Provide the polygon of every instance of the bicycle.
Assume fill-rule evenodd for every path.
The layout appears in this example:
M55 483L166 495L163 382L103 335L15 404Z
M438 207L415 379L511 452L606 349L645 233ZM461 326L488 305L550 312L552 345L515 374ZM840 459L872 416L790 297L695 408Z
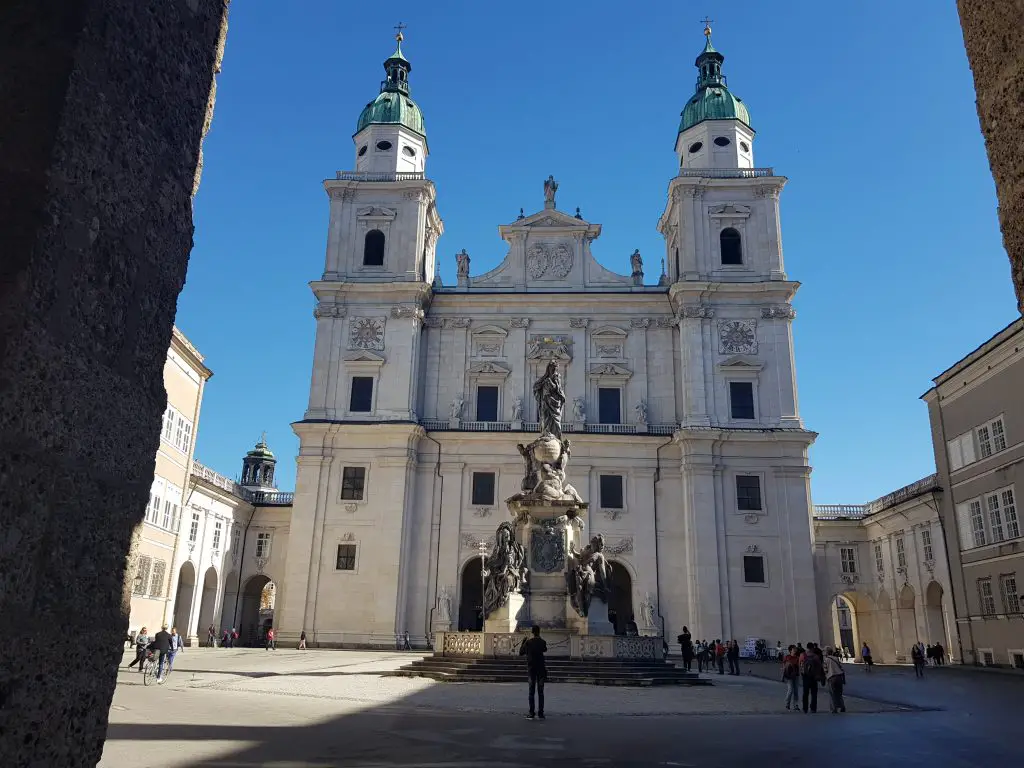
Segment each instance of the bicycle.
M159 664L158 657L158 653L151 650L147 650L146 660L143 663L143 673L144 685L149 685L154 681L158 684L165 683L171 672L169 658L164 659L166 662L162 677L157 678Z

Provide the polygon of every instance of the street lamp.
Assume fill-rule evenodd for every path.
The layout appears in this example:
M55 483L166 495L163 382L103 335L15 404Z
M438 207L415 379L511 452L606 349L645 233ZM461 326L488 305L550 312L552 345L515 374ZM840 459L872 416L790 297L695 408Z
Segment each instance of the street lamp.
M143 583L143 579L141 575L137 575L133 580L134 588L134 593L139 593Z
M480 541L478 545L478 550L481 560L481 632L484 628L486 616L485 611L485 603L486 579L487 573L486 568L487 546L486 542Z

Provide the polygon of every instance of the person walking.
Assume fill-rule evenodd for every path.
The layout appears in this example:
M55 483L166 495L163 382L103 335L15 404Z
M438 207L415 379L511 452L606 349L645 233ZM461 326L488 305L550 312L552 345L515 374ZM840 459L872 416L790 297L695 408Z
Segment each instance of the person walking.
M804 713L816 713L817 707L818 686L824 679L822 662L814 643L809 642L800 662L800 670L803 686L802 707Z
M231 633L229 640L229 647L233 649L238 642L240 636L237 628L233 627Z
M782 659L782 680L785 684L787 690L785 706L787 710L800 711L798 684L800 677L799 657L796 652L796 646L790 645L787 652Z
M183 651L184 647L183 639L180 634L177 633L176 627L171 627L171 642L168 655L168 673L172 670L174 661L178 653Z
M266 650L276 650L275 635L273 627L268 627L266 634Z
M163 682L163 672L165 663L169 661L169 655L171 651L171 634L167 631L169 626L165 624L157 634L155 635L151 644L152 648L158 652L157 676L156 680L159 684Z
M740 676L740 668L739 664L740 658L740 649L737 640L730 640L727 649L727 655L729 663L730 675L736 676Z
M534 625L531 629L531 637L523 641L520 650L520 655L526 657L528 677L528 688L529 706L528 719L545 719L544 709L545 705L544 692L544 686L547 675L544 655L547 649L546 641L540 637L540 626ZM535 694L537 706L535 709Z
M916 678L923 678L924 674L925 658L921 643L916 643L911 648L911 658L915 673Z
M945 650L940 641L935 645L936 660L938 666L943 666L945 662Z
M724 674L724 668L726 653L726 648L719 639L715 639L714 652L717 664L719 676Z
M872 653L870 648L866 642L864 642L861 649L861 656L866 668L866 672L870 672L873 665Z
M680 645L684 670L688 672L691 671L694 650L691 633L685 625L682 632L677 638Z
M216 647L216 632L214 626L211 624L208 629L207 638L207 643L209 647Z
M834 714L841 712L845 713L846 709L843 694L843 690L845 683L845 673L838 657L838 653L828 646L825 652L823 664L826 686L830 695L830 712Z
M139 631L135 638L135 646L136 654L134 660L127 665L129 669L138 664L138 671L141 673L144 669L144 664L147 648L151 640L146 627L142 627Z
M306 634L303 629L300 634L300 638L298 646L298 650L306 650Z

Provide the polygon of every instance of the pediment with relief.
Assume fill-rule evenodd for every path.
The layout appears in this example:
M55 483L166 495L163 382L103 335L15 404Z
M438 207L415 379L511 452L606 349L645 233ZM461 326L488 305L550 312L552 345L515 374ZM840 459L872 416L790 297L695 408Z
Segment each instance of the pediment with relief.
M394 219L398 211L394 209L379 207L366 207L356 210L357 217L362 218Z
M627 378L632 376L632 372L623 366L606 362L605 364L594 364L590 366L589 376L594 377L618 377Z
M752 210L749 206L733 203L723 203L709 206L709 215L714 218L748 218Z
M471 364L468 371L472 375L485 375L508 376L511 372L510 368L502 364L495 362L479 362Z
M348 353L345 357L345 362L356 363L382 364L387 361L383 356L369 351L363 350L361 351Z
M763 369L763 363L755 358L746 355L738 354L730 357L717 364L716 368L721 372L746 372L755 373Z

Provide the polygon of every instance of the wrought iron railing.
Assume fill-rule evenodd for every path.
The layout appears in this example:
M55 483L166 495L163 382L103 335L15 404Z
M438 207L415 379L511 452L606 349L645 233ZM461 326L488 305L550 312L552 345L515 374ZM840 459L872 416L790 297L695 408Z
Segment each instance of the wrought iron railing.
M348 171L337 171L336 176L337 180L376 182L393 182L417 180L421 180L425 178L424 172L370 172Z
M700 178L755 178L770 177L774 176L774 169L770 167L764 168L728 169L715 169L685 168L680 169L679 173L679 177Z

